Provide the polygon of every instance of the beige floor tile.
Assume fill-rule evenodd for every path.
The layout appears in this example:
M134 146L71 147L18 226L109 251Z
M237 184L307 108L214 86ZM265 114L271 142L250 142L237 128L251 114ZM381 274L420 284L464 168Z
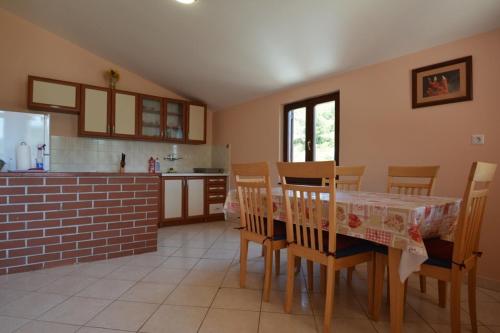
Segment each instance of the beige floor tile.
M493 303L487 302L485 303L477 303L477 319L483 324L487 326L489 325L494 326L500 326L500 315L499 317L500 309L500 303ZM468 307L466 313L466 317L469 318L468 311Z
M213 259L203 258L199 260L199 261L194 267L193 269L197 270L210 271L223 272L227 271L233 260L229 259Z
M77 294L77 296L86 297L90 297L113 300L118 298L126 291L135 283L134 281L120 280L105 279L101 279L87 287Z
M214 240L208 239L191 239L183 243L183 246L186 247L193 248L206 249L210 249L214 242Z
M46 321L54 322L77 325L83 325L91 319L108 305L112 302L112 301L92 298L73 297L53 308L44 314L40 319Z
M334 318L331 323L330 332L341 333L356 333L360 332L365 333L376 333L377 331L372 324L371 321L366 318L362 319L346 318ZM318 332L322 332L323 327L324 323L324 317L320 316L315 318L318 330Z
M154 254L162 256L171 256L174 252L178 250L178 247L176 247L158 246L157 250Z
M237 242L221 240L218 239L212 246L211 248L214 249L236 250L240 249L239 248L239 238Z
M64 276L59 278L52 283L40 289L39 288L39 292L53 293L70 296L74 295L98 280L95 278L86 277L82 276Z
M241 310L258 311L260 310L261 302L261 292L257 290L225 288L221 288L218 292L212 306L214 308L220 308Z
M224 272L213 272L207 271L191 270L184 279L180 285L188 285L209 286L213 286L218 287L222 284L225 274Z
M180 239L166 239L158 242L158 245L162 247L174 247L178 248L182 246L183 245L183 241Z
M28 291L16 290L4 289L0 289L0 308L5 305L18 299L28 294L30 293Z
M285 296L285 292L271 291L270 296L269 302L262 302L262 306L261 311L266 312L273 312L284 313ZM312 315L313 313L308 294L306 293L301 293L294 296L292 307L291 314Z
M316 332L316 326L315 321L313 316L295 315L275 313L262 312L260 318L259 333L311 333Z
M32 321L20 328L16 333L72 333L76 332L79 328L79 326L75 326L71 325L56 323L52 323L40 321Z
M232 310L226 309L219 309L212 308L209 311L199 331L201 333L232 333L236 332L241 333L256 333L258 329L259 319L259 313L251 311Z
M165 268L159 267L154 270L142 279L142 282L164 283L169 284L177 284L182 281L187 274L188 274L189 270L179 269Z
M151 267L156 267L160 265L167 259L166 257L153 254L141 254L143 255L139 255L133 256L133 259L127 264L130 265L134 266Z
M263 289L263 283L264 275L260 273L247 273L246 278L245 289L255 289L259 290ZM222 284L222 287L239 288L240 286L240 275L239 271L230 271L226 275Z
M98 261L96 262L79 265L78 269L69 274L72 275L90 277L97 278L101 278L109 274L123 264L112 262L102 262Z
M138 282L121 296L119 300L141 302L158 304L162 303L171 292L176 288L177 284L163 284L142 282Z
M203 258L218 259L233 259L237 253L237 251L235 250L215 249L213 248L207 251L203 256Z
M478 292L480 292L485 294L493 298L497 301L500 301L500 291L490 290L491 289L478 288Z
M181 257L196 258L200 258L204 255L207 250L206 249L192 248L184 247L180 247L177 251L172 254L172 257Z
M198 258L176 257L170 257L159 267L164 268L185 269L190 269L194 267L198 262L199 260Z
M4 316L0 316L0 333L11 333L18 329L20 327L27 323L29 321L28 319L9 317Z
M135 266L125 265L118 268L105 277L108 279L126 280L131 281L139 281L154 269L153 267Z
M496 333L500 333L500 326L487 326L487 330L488 329L492 332ZM486 331L484 332L486 333Z
M175 305L192 306L209 307L211 304L218 290L218 287L189 286L184 286L180 285L168 296L164 303L166 304Z
M63 302L67 297L62 295L38 293L29 293L27 295L0 308L0 314L10 316L34 319L58 304Z
M190 307L166 305L162 305L145 324L140 331L150 333L177 333L181 332L186 333L197 332L204 318L208 308L196 307Z
M336 292L334 300L334 311L333 316L336 318L366 318L366 314L363 308L356 298L353 293L345 292ZM323 316L324 314L325 298L325 294L313 293L312 296L312 307L315 314Z
M0 287L6 289L20 290L29 291L35 291L53 282L55 279L52 275L44 274L39 271L30 272L7 275L1 283L0 281Z
M403 331L406 333L406 332L411 333L432 333L434 332L430 325L422 321L418 322L405 322L403 325ZM390 333L390 323L388 322L375 322L373 323L376 329L379 333ZM447 332L447 333L451 332L450 328Z
M407 302L417 313L421 317L427 322L431 324L450 324L450 312L449 308L440 308L437 304L437 300L430 300L425 298L425 295L418 298L413 296L408 295ZM469 323L469 319L467 313L462 310L461 313L461 322L467 324Z
M134 331L138 330L143 324L157 308L157 304L152 304L133 302L115 301L90 321L87 325L90 326L123 330Z
M116 330L108 329L89 327L83 327L78 330L78 333L125 333L128 331Z
M432 327L436 333L449 333L451 332L451 328L449 325L433 324ZM478 333L491 333L492 331L492 330L487 327L483 326L478 326ZM461 328L461 332L472 332L471 326L469 325L462 325ZM493 331L493 332L497 332L495 331Z

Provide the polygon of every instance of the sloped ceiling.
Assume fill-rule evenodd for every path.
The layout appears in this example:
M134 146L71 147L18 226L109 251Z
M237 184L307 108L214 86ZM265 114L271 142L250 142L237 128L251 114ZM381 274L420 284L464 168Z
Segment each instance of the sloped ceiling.
M188 6L168 0L0 0L1 7L91 51L133 71L184 96L207 102L212 109L221 109L253 99L293 85L395 57L485 31L492 30L500 26L500 1L496 0L351 0L199 0L196 4Z

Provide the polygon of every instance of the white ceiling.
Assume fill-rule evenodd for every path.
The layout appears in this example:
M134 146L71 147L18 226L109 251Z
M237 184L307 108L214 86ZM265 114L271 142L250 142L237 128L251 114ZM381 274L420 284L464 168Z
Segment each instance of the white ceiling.
M207 102L212 109L219 109L253 99L296 84L377 62L492 29L500 26L500 0L209 0L199 0L195 5L187 6L167 0L0 0L0 6L95 53L135 72L182 95Z

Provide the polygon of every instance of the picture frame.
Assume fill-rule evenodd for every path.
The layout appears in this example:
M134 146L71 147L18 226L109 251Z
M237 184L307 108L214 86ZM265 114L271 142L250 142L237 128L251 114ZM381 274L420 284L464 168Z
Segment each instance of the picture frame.
M472 55L418 68L412 70L412 109L418 108L465 101L472 100L473 83L472 76Z

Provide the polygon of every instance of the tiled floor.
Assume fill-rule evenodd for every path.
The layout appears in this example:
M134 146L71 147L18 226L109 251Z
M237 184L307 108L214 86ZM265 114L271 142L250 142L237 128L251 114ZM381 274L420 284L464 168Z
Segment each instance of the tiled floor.
M239 289L239 266L238 259L239 235L233 224L225 222L210 223L160 229L159 248L156 253L72 266L0 277L0 333L14 332L39 333L77 332L81 333L144 332L156 333L165 332L212 332L216 333L235 332L271 332L304 333L321 331L324 297L319 291L307 292L303 270L296 278L295 304L291 315L283 313L283 303L286 280L286 253L282 252L282 275L274 276L270 303L262 303L263 260L259 246L251 245L246 289ZM384 301L381 321L373 322L367 318L366 283L364 267L357 267L352 287L348 286L343 276L336 289L335 308L332 332L355 332L372 333L389 331L387 305ZM405 332L450 332L448 311L437 306L437 283L429 279L427 295L423 295L417 290L418 278L411 276L405 315ZM480 332L500 332L500 293L482 289L478 291L478 315L480 322ZM462 307L464 331L468 331L467 298L464 292ZM318 276L314 285L318 286Z

